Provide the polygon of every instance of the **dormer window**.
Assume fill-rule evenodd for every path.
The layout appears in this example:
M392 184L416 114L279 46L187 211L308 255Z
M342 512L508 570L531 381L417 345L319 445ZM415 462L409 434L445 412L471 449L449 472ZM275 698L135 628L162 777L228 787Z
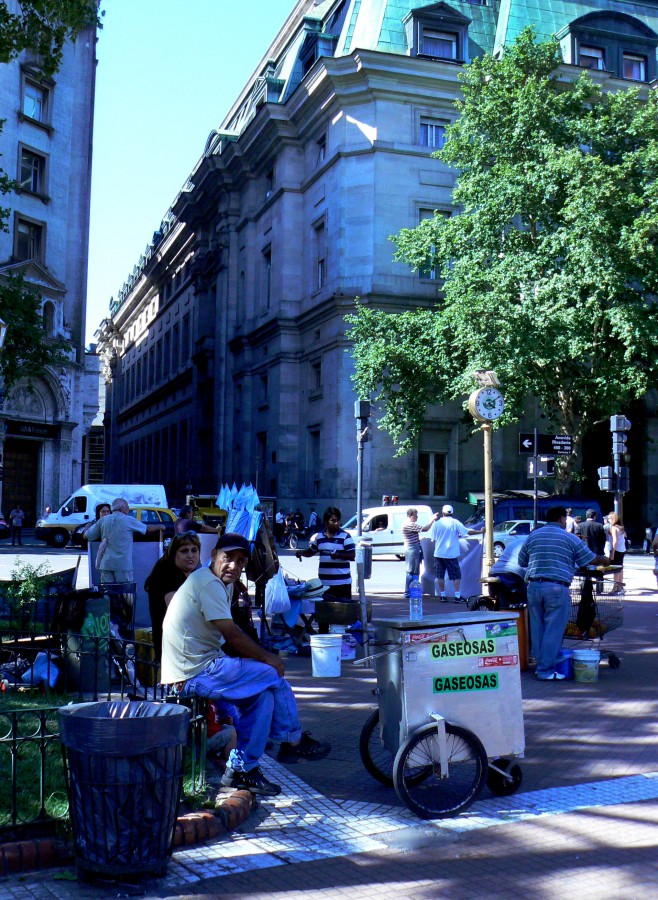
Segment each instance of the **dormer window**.
M457 35L428 28L423 28L421 34L419 52L424 55L444 59L457 59L457 50L458 42Z
M405 30L409 55L458 62L469 62L468 43L468 30L471 20L443 1L432 5L411 10L404 19Z
M571 22L557 33L565 63L589 69L610 72L614 77L637 82L651 82L656 76L656 49L658 45L658 34L646 24L631 15L614 10L602 12L589 13Z
M584 68L600 70L605 69L604 55L602 49L581 45L579 49L579 65Z
M639 81L646 81L646 57L639 55L628 53L623 53L623 70L622 75L624 79Z

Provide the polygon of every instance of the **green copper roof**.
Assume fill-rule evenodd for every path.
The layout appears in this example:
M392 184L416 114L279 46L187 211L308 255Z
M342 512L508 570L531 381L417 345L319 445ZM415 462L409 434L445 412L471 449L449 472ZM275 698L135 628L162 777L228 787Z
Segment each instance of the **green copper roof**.
M532 25L541 39L546 39L557 34L571 23L585 15L596 12L603 13L614 11L632 16L654 30L658 27L658 9L655 3L624 2L624 0L589 0L589 2L562 2L555 0L540 2L540 0L500 0L500 9L495 44L496 50L512 43L527 25Z

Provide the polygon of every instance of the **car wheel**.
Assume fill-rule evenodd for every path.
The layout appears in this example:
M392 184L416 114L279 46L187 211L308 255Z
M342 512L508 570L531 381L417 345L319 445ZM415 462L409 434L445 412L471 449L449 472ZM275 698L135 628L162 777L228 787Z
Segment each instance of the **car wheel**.
M60 549L64 548L68 545L70 537L69 532L65 530L56 530L50 537L48 543L54 548Z
M504 551L505 545L499 542L495 542L493 546L493 552L494 558L498 559Z

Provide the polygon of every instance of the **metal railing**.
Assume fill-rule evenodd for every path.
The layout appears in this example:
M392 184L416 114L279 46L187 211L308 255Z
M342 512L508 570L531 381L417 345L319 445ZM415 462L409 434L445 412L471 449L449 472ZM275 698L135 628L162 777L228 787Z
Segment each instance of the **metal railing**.
M66 818L68 808L59 738L56 697L60 705L69 702L122 699L143 699L159 702L183 703L191 709L191 725L186 757L185 786L193 792L200 790L206 781L206 741L207 737L206 702L198 698L170 697L159 683L159 664L152 659L152 644L127 639L75 632L36 634L20 630L0 631L0 672L4 701L0 698L0 770L4 777L4 789L0 784L0 840L6 840L22 826L47 823ZM24 708L11 708L13 695Z

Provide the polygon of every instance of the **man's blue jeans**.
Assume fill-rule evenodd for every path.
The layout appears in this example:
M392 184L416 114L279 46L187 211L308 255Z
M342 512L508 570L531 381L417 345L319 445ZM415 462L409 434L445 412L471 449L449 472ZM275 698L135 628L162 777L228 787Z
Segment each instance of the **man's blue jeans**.
M540 677L549 676L554 673L566 626L570 616L571 601L569 588L553 582L530 582L527 589L528 599L528 607L532 652L537 663L536 674Z
M422 549L420 544L405 548L406 575L404 596L408 598L410 594L410 586L413 581L419 578L420 570L420 565L422 557Z
M229 755L228 766L235 771L249 771L257 766L263 754L268 739L296 743L301 737L296 701L290 686L271 666L254 660L229 657L218 657L211 661L204 671L187 681L181 693L182 697L194 695L210 699L224 699L234 704L240 710L237 726L238 740L236 749Z

